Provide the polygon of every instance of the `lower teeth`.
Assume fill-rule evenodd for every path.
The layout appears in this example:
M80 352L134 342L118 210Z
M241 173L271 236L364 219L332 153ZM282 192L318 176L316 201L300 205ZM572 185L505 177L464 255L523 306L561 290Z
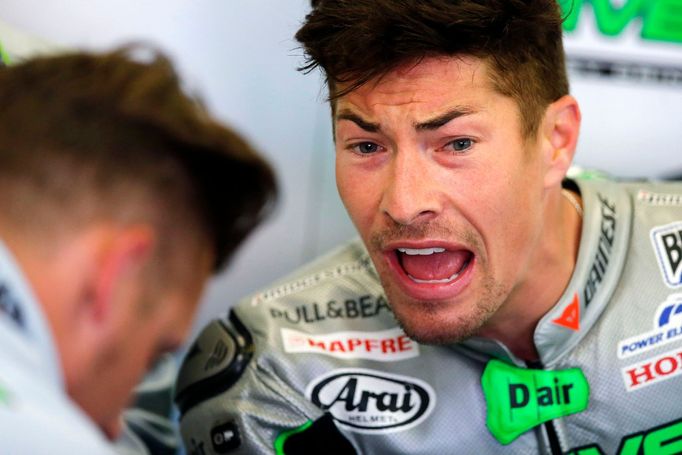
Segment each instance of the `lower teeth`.
M434 280L425 280L416 278L408 274L408 277L412 280L418 283L423 284L423 283L428 284L438 284L447 283L455 279L459 276L459 272L451 276L452 277L442 279Z

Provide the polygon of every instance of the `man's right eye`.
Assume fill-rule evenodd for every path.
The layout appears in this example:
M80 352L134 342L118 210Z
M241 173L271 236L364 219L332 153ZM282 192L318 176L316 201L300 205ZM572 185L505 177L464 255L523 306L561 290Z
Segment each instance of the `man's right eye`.
M352 146L352 150L359 154L364 155L372 154L378 152L380 147L378 144L370 142L362 142Z

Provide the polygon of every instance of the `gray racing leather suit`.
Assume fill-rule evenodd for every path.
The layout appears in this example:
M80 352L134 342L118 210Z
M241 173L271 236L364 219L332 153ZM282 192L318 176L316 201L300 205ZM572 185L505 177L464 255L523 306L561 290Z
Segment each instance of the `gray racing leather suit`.
M534 338L541 361L527 366L496 341L474 338L458 345L435 346L418 344L405 336L394 319L371 261L360 241L354 241L237 305L229 315L208 325L193 346L182 367L176 387L176 399L181 409L181 432L189 454L228 453L333 453L342 446L364 454L472 454L505 453L645 454L682 453L682 183L626 183L600 179L566 181L578 187L583 198L584 216L577 266L562 297L537 325ZM515 411L531 409L539 415L543 406L578 401L578 384L562 384L563 379L554 379L554 388L533 387L533 380L517 386L503 376L493 380L499 391L486 399L481 375L496 358L523 371L579 369L589 389L585 408L538 423L505 445L492 435L488 421L492 407L504 402L512 404L497 417L513 421ZM293 435L300 437L298 449L287 449L286 442ZM311 428L318 430L308 441L304 437Z

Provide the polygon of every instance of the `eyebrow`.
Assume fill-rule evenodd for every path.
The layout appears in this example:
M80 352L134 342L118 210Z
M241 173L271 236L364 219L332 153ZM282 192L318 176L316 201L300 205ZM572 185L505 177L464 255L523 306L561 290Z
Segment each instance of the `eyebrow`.
M425 130L430 131L438 129L456 118L468 115L474 114L475 110L469 107L461 106L452 109L432 119L414 124L415 129L418 131L423 131Z
M358 115L354 113L349 110L344 109L337 114L337 120L347 120L351 121L364 130L372 133L380 131L380 124L367 121L363 119Z

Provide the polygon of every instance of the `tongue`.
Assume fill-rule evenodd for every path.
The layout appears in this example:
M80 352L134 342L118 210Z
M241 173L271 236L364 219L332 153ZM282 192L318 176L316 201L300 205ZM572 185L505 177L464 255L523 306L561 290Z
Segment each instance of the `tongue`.
M415 278L422 280L441 280L450 278L461 270L464 264L469 258L471 253L463 249L458 251L446 251L442 253L436 253L429 255L410 255L399 253L402 265L407 274Z

